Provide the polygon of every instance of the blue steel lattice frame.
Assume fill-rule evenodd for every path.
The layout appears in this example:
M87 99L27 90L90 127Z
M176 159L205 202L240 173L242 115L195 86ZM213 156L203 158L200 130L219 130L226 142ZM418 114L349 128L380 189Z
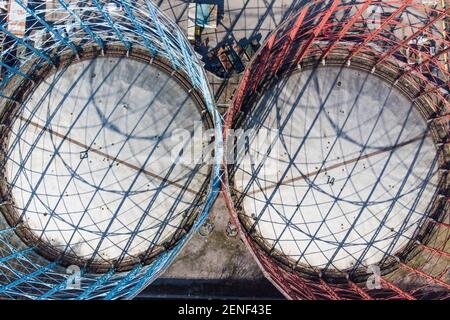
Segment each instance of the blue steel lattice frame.
M174 259L190 238L204 221L218 193L220 185L220 166L222 155L221 119L215 107L206 76L193 50L180 29L155 7L151 1L133 2L122 0L116 3L125 9L113 15L104 8L107 1L98 0L73 2L57 1L57 8L47 9L42 2L30 6L31 1L15 0L27 13L27 30L23 38L11 32L7 22L0 24L0 31L5 38L2 48L11 48L0 52L0 63L3 68L0 87L0 108L4 107L11 99L6 92L19 85L28 78L33 79L35 71L45 64L53 65L61 56L69 54L76 55L86 47L98 46L101 50L109 46L124 46L128 50L138 48L150 51L151 55L169 60L171 65L189 79L193 88L200 92L213 121L216 134L214 159L208 195L198 216L189 232L171 249L163 253L154 261L147 265L140 263L127 272L118 272L113 268L104 274L90 274L81 270L81 289L67 289L67 283L71 279L65 268L56 261L48 261L18 239L14 232L19 226L9 226L0 214L0 298L51 299L130 299L134 297L160 274ZM51 35L38 46L35 39L30 36L32 30L43 30ZM69 30L66 26L67 17L73 17L78 24L77 30ZM49 22L45 20L46 13L59 14L57 21ZM22 52L10 60L6 54L13 49ZM0 198L0 206L6 205Z

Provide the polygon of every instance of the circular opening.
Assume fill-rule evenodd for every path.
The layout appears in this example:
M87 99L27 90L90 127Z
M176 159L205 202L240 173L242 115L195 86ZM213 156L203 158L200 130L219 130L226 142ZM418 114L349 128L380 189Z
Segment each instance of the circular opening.
M61 67L32 88L15 111L2 123L10 123L9 129L2 138L5 142L5 162L4 173L7 187L5 192L11 201L6 214L11 225L19 224L18 235L28 244L35 247L44 257L59 261L63 264L79 264L99 273L113 266L117 269L128 269L137 263L151 261L163 251L174 245L191 226L202 203L202 197L209 184L210 166L179 161L180 136L184 138L183 146L190 145L195 130L212 126L208 116L201 116L205 105L195 92L191 92L189 82L161 61L155 59L152 64L135 59L106 55Z
M250 136L247 152L241 152L231 174L232 192L235 204L245 229L264 250L292 267L319 272L343 274L373 265L383 266L387 259L400 253L414 237L430 213L434 197L439 188L438 153L426 123L412 101L396 88L375 75L354 69L330 66L304 70L292 73L267 90L247 113L240 126Z

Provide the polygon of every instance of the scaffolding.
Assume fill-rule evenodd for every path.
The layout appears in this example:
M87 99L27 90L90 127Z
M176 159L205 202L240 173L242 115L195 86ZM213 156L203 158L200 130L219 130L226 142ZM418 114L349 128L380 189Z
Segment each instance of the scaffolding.
M222 156L221 119L215 107L207 79L199 61L181 30L161 12L150 0L131 2L127 0L113 1L94 0L90 1L30 1L16 0L13 5L20 6L23 20L11 26L9 21L2 21L0 28L3 47L0 56L1 81L0 88L0 130L2 138L0 204L0 297L14 299L132 299L158 276L174 259L186 243L204 221L220 187L219 173ZM154 66L174 78L203 107L202 116L217 133L212 142L215 151L206 181L196 198L195 210L185 218L189 221L177 231L175 239L155 251L151 244L144 254L133 258L133 263L123 266L119 265L130 245L125 245L117 263L93 267L92 260L83 261L69 260L75 264L68 266L65 254L43 245L28 232L26 222L22 219L26 212L20 212L11 196L11 178L5 173L10 157L11 144L20 139L20 133L10 137L14 123L20 120L27 126L34 126L38 136L48 133L67 141L80 145L48 127L33 123L32 118L22 119L18 116L27 106L29 95L50 75L61 75L73 65L103 57L111 57L119 59L130 59ZM134 230L129 231L129 243L138 235L141 220ZM181 188L180 195L191 192L188 184L179 186L173 181L174 186ZM161 223L156 242L167 224ZM161 181L163 186L172 183L164 176ZM140 173L146 169L127 165ZM97 150L97 155L106 157L104 152ZM101 241L93 254L98 253ZM146 173L159 179L154 173ZM102 237L107 236L107 228ZM27 28L18 30L18 26Z
M274 209L277 219L265 217L259 212L245 212L243 201L251 193L264 192L268 182L262 178L258 181L257 177L264 165L252 167L249 179L255 183L257 191L251 191L249 185L244 185L244 190L237 188L235 178L240 166L239 154L235 164L230 163L225 170L223 188L228 209L233 220L239 227L241 235L268 279L289 299L419 299L423 298L448 299L450 290L448 281L449 257L450 216L449 177L448 172L450 156L449 132L450 116L448 55L450 40L446 26L450 17L450 10L444 2L406 1L347 1L332 0L309 2L271 33L248 66L233 99L232 105L225 116L224 131L225 154L229 154L236 147L232 130L248 127L251 121L256 123L272 110L255 110L267 92L295 74L331 67L362 71L381 79L404 94L417 108L427 124L437 151L437 164L438 186L418 230L399 253L389 248L383 252L383 264L378 279L381 287L375 289L365 284L375 276L363 268L364 264L359 260L353 268L342 270L330 270L334 255L324 267L310 266L300 263L300 259L292 259L282 250L278 250L284 240L275 230L282 227L283 231L288 228L304 233L302 224L296 225L292 222L293 217L286 216ZM271 202L280 185L294 184L292 179L286 182L280 181L274 183L269 193L257 198L250 196L249 201L261 201L264 208L276 206ZM266 238L258 231L265 218L265 223L273 219L273 239ZM314 187L313 177L318 170L312 174L302 173L305 180ZM345 240L337 244L338 250L348 244ZM320 225L327 224L326 217L319 221ZM304 256L305 251L299 253L295 258ZM270 158L271 146L265 156ZM310 243L314 241L314 235L310 235ZM369 242L364 250L370 250Z

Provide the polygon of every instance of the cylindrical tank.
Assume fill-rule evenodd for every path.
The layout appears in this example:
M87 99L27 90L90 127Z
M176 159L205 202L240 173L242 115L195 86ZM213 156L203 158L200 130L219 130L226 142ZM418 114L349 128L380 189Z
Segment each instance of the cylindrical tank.
M309 1L271 34L247 67L224 123L225 162L224 193L231 216L240 227L241 235L270 281L289 299L391 299L446 298L449 293L449 159L449 68L448 53L450 42L445 30L449 17L449 8L437 3L425 4L421 1Z
M220 187L219 178L221 158L221 124L203 68L181 30L158 10L152 2L106 1L79 2L75 5L63 0L42 2L18 0L15 16L0 27L0 31L5 37L1 54L0 121L1 134L0 207L0 297L18 299L113 299L134 297L165 269L204 220ZM202 141L205 132L216 136L208 141L214 151L206 160L190 154ZM14 18L27 22L24 30Z

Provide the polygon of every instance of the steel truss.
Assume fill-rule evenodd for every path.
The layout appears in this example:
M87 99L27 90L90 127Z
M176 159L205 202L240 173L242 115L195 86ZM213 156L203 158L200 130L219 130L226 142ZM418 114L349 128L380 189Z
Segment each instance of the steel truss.
M422 108L433 134L433 138L440 154L439 162L442 186L430 208L427 233L419 235L409 243L408 249L411 255L420 259L409 259L409 255L402 257L390 257L398 260L393 269L383 272L380 278L382 289L367 289L365 281L353 273L341 274L341 280L331 279L318 271L305 273L285 259L262 247L251 235L252 230L242 226L241 205L235 205L236 196L231 185L233 170L225 170L223 188L228 209L233 220L240 228L240 233L267 277L289 299L392 299L449 298L450 286L448 282L450 222L449 180L450 146L448 138L450 131L449 71L448 51L450 47L450 40L447 29L450 18L450 8L446 2L430 4L420 1L310 1L287 21L281 24L268 38L246 70L225 119L224 130L224 145L227 150L227 137L230 130L236 128L266 90L295 70L328 65L358 68L376 74L401 90ZM398 278L409 278L414 285L406 288ZM419 38L425 38L435 45L421 45ZM379 19L375 28L370 22ZM406 17L414 17L413 22Z
M37 83L42 70L62 67L61 61L83 59L86 54L90 58L112 52L128 55L138 51L145 52L150 59L149 63L156 59L164 62L190 82L191 90L199 93L213 122L216 133L215 144L215 160L212 166L211 180L199 214L188 233L173 247L159 255L157 259L149 264L142 262L135 265L131 270L124 272L116 270L113 266L104 274L93 274L81 267L80 289L68 289L66 285L74 280L71 274L67 274L66 268L59 264L59 260L49 261L41 257L32 246L26 246L15 233L21 224L9 226L4 219L0 217L0 297L15 299L130 299L134 297L160 274L174 259L192 235L204 221L220 187L221 137L221 119L215 108L207 79L200 62L180 29L171 21L149 0L132 2L128 0L115 1L119 12L113 12L106 7L107 1L102 0L76 1L58 0L54 8L46 8L46 1L32 1L16 0L26 13L27 29L24 37L11 32L7 21L1 23L0 31L4 37L3 48L0 54L1 77L0 90L0 110L3 115L9 111L4 108L20 105L13 95L22 86ZM5 134L11 124L3 121L0 125L1 133ZM1 210L12 204L6 199L0 199ZM7 159L2 158L2 169Z

